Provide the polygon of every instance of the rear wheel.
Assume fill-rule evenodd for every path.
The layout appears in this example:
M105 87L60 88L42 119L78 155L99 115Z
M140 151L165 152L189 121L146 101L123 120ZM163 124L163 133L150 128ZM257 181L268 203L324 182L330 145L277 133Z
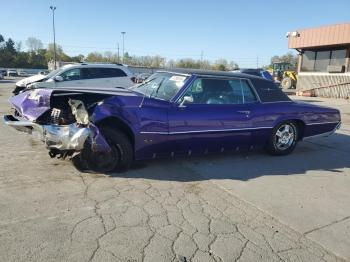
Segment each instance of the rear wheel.
M109 152L95 152L91 150L91 145L87 143L81 153L73 158L73 163L76 168L80 171L85 171L90 170L95 172L106 173L114 171L119 171L119 172L127 170L130 166L132 162L133 158L133 148L131 143L127 136L123 133L117 130L115 130L109 127L101 127L100 130L104 136L111 149Z
M297 143L298 137L298 130L297 126L294 122L290 121L285 121L274 128L270 136L266 149L270 154L275 155L286 155L292 152L294 149Z

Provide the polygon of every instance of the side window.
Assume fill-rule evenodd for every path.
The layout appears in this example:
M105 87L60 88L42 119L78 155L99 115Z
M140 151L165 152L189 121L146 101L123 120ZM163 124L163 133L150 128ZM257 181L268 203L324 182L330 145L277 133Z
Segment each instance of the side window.
M65 81L69 81L80 80L81 78L81 70L79 68L75 68L75 69L68 70L60 74L60 75L63 79Z
M123 70L115 68L109 68L109 77L123 77L127 76L125 72Z
M82 71L82 75L83 79L92 79L101 78L101 73L99 68L83 68Z
M256 97L254 93L246 80L236 79L215 79L204 78L200 79L196 79L192 84L187 90L183 96L189 96L193 99L192 103L197 104L240 104L252 102L257 101Z
M257 102L257 98L251 87L247 81L245 80L241 80L241 85L244 98L244 102L247 103Z
M112 77L112 74L110 68L101 68L100 70L101 72L101 76L99 77L104 78L108 78Z
M242 83L241 79L234 79L229 81L230 85L232 88L232 95L234 98L235 104L243 104L243 96L242 87Z

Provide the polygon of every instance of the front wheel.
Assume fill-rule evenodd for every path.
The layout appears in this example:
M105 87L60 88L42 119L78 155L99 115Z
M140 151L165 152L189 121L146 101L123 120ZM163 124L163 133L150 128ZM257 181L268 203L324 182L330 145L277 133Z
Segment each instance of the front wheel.
M298 131L297 127L295 123L290 121L285 121L274 128L271 134L268 142L266 148L267 152L273 155L286 155L292 152L294 149L297 143L298 137Z
M99 129L104 136L111 149L109 152L95 152L91 150L91 145L87 142L81 153L72 159L73 165L80 171L86 171L90 170L94 172L104 173L108 173L114 171L119 171L119 172L127 170L130 166L133 160L133 148L131 143L128 137L123 133L118 130L113 129L109 127L103 127Z

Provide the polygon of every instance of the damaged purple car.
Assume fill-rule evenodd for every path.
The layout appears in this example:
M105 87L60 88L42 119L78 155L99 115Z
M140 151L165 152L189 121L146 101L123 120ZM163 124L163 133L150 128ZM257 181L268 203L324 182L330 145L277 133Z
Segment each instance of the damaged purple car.
M90 170L98 172L109 172L115 170L126 170L136 160L166 156L170 157L188 155L232 151L262 147L274 155L285 155L293 151L298 141L312 136L332 134L341 124L339 110L292 101L270 81L250 75L233 73L193 70L174 70L154 73L145 83L126 89L121 88L75 89L38 89L25 92L11 98L10 102L15 109L14 115L4 115L4 123L21 131L37 133L48 149L51 157L70 158L79 170Z

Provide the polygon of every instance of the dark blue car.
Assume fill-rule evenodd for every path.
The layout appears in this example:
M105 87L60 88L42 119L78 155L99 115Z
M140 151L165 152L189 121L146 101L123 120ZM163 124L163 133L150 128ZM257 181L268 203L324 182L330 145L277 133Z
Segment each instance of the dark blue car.
M311 136L331 134L340 126L340 115L339 110L292 101L277 87L271 81L250 75L225 72L190 70L176 70L169 72L165 71L155 73L144 83L128 89L116 88L112 89L102 88L85 90L81 89L39 89L28 91L11 98L10 102L15 109L15 114L4 116L5 123L21 131L32 132L39 132L52 157L71 158L76 167L82 170L105 172L128 169L134 160L153 158L215 153L262 147L272 155L286 155L293 151L298 141Z
M273 81L274 81L272 75L266 70L260 68L256 69L251 68L247 68L245 69L241 69L233 71L235 73L239 73L248 74L261 77L268 80Z

